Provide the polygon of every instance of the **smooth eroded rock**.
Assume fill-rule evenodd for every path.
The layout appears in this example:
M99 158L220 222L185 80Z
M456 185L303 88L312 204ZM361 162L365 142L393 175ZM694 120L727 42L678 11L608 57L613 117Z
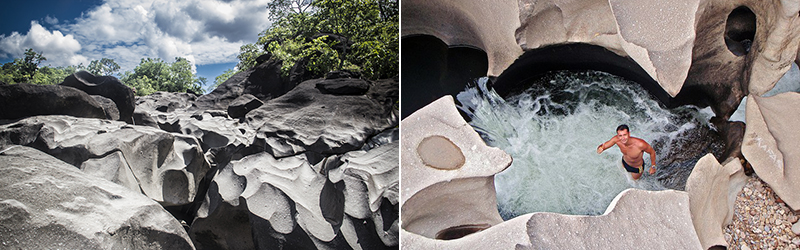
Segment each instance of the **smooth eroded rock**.
M132 123L132 117L135 107L134 90L124 84L115 77L111 76L96 76L86 71L79 71L67 77L60 85L73 87L81 90L91 95L99 95L111 99L116 105L119 112L120 120Z
M323 154L339 154L358 149L372 136L397 125L396 105L398 98L398 82L394 79L382 80L371 83L369 91L362 95L336 95L323 93L316 86L330 80L318 79L303 82L294 89L282 96L266 102L259 108L248 113L246 117L247 124L257 131L256 141L263 143L266 150L278 158L310 151ZM359 79L337 79L332 81L364 81Z
M87 173L120 183L141 192L164 205L181 205L191 203L197 194L198 185L210 167L204 156L199 142L194 137L169 133L150 127L129 125L123 122L63 116L37 116L0 126L0 146L9 145L21 145L34 147L76 167L84 169ZM134 176L135 182L130 178L130 174Z
M107 118L102 105L89 95L84 92L74 88L58 85L36 85L21 83L20 84L0 85L0 119L17 119L39 115L68 115L77 117L98 118Z
M459 233L453 231L463 231L463 227L476 226L480 228L486 228L502 222L497 209L494 185L494 175L511 165L511 157L500 149L488 147L470 125L465 122L456 109L452 97L445 96L412 114L401 122L403 147L401 151L403 172L401 179L403 186L401 198L403 230L431 239ZM442 156L442 151L455 157ZM441 168L432 168L429 164L437 165Z
M714 246L720 246L729 247L724 237L724 228L732 222L734 211L734 203L737 195L742 189L747 180L739 158L731 158L724 164L718 163L712 154L708 154L697 162L687 181L686 190L689 196L690 208L693 224L703 248L708 249Z
M12 146L0 150L0 169L3 173L0 178L0 239L4 248L20 249L194 249L191 241L179 222L158 204L137 191L133 191L104 179L87 175L73 166L32 148L21 146Z
M800 210L800 185L796 180L800 179L800 153L800 133L797 133L797 124L800 124L800 93L794 92L788 92L769 97L761 97L750 94L747 99L746 122L746 130L742 147L743 154L760 178L770 185L778 196L789 206L795 210Z

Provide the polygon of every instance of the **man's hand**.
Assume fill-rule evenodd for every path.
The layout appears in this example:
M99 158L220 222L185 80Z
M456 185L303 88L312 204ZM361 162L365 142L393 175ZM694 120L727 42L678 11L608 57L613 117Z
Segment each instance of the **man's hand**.
M597 154L600 154L604 151L602 147L602 143L601 145L597 147Z
M652 175L656 172L655 166L651 166L649 170L649 174Z

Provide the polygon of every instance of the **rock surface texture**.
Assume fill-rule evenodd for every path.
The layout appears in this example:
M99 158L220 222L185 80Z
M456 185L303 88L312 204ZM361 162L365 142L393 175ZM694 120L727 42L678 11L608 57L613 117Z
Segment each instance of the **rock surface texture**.
M14 85L0 85L0 119L17 119L39 115L68 115L77 117L98 118L106 118L102 105L89 95L84 92L70 87L55 85L12 84Z
M452 97L445 96L404 119L401 123L403 147L401 152L403 171L401 178L403 189L401 193L402 220L403 230L429 238L448 239L467 230L480 230L499 224L502 220L497 210L496 195L494 187L494 175L507 168L511 164L512 158L500 149L487 146L473 128L463 120L457 111Z
M0 177L0 239L4 248L15 249L194 249L190 239L180 224L165 210L154 201L141 194L101 178L86 175L75 167L35 149L22 146L12 146L0 150L0 171L4 172Z
M800 135L795 128L800 121L800 94L795 92L789 92L769 97L761 97L753 95L748 96L747 100L746 121L747 125L742 148L743 154L760 178L770 185L777 195L783 199L789 207L795 210L800 210L800 185L800 159L797 155L800 155Z
M3 105L0 121L0 152L0 158L9 159L8 154L27 159L0 166L8 174L0 178L0 238L6 248L122 249L289 249L389 249L398 247L399 224L398 103L398 79L370 81L354 78L315 79L302 83L284 83L280 76L280 62L262 55L258 66L237 75L208 95L158 92L128 101L124 86L112 88L115 79L92 76L84 72L69 76L63 85L79 85L80 89L64 86L0 85L1 102L41 98L42 112L27 107L31 102ZM40 162L67 169L41 178ZM112 109L118 109L118 116L130 117L128 123L113 120ZM48 191L65 188L64 195ZM40 187L43 191L15 191ZM120 104L135 103L135 108ZM97 93L91 97L83 91Z
M737 195L741 190L747 179L740 161L736 158L732 158L724 164L718 163L713 155L709 154L700 159L695 166L687 181L686 190L689 194L690 208L693 224L703 248L708 249L714 246L720 246L729 247L723 235L723 229L732 222L734 214L734 203Z

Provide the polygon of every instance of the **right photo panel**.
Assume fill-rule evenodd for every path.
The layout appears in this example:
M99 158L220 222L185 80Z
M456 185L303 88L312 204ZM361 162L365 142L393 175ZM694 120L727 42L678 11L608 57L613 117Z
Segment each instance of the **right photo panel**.
M401 156L400 171L400 249L800 249L800 135L796 127L800 122L800 0L735 0L641 1L619 0L402 0L400 6Z

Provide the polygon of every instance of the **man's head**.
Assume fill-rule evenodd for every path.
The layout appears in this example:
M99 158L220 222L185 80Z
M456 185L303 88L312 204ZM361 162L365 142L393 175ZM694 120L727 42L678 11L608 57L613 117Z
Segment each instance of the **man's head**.
M627 125L623 124L619 126L618 126L616 130L619 141L626 144L630 136L629 132L629 128Z

